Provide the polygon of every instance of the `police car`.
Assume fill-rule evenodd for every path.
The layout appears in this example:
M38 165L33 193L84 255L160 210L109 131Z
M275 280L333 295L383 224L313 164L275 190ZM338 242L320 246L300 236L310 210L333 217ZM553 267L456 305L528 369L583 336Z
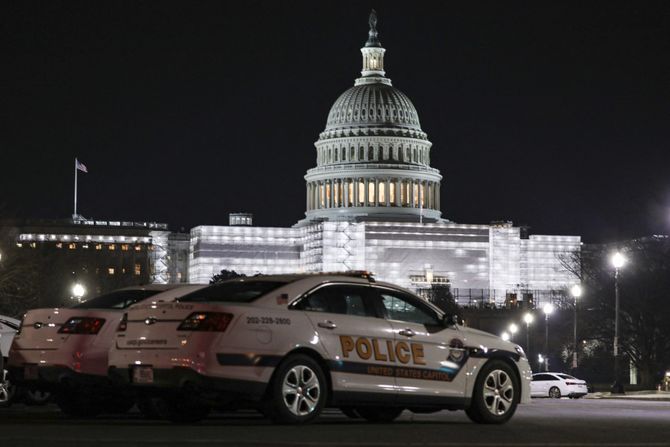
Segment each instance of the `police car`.
M476 423L502 424L512 418L518 403L529 403L531 370L522 348L492 335L455 324L453 318L410 292L390 284L377 282L364 271L339 274L257 276L229 281L198 290L171 303L143 303L131 307L119 324L116 341L109 354L109 375L114 381L131 386L138 392L159 397L164 416L173 421L196 421L206 417L210 408L256 407L276 421L284 423L305 423L313 420L327 407L341 408L347 415L374 421L392 421L405 409L417 412L462 409Z
M93 416L101 412L124 413L136 403L132 397L128 398L109 386L107 375L107 354L114 341L116 328L127 307L147 299L169 301L203 287L203 285L149 285L129 287L98 296L69 308L51 308L30 310L24 315L19 331L15 336L9 353L8 368L14 381L23 385L28 389L54 391L56 403L64 413L74 416Z

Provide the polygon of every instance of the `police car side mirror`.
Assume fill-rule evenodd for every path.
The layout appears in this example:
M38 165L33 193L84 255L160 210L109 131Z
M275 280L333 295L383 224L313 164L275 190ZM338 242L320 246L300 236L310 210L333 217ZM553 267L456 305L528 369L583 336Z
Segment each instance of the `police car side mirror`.
M444 314L441 321L442 321L442 325L445 327L456 327L461 321L458 315L454 314L455 315Z

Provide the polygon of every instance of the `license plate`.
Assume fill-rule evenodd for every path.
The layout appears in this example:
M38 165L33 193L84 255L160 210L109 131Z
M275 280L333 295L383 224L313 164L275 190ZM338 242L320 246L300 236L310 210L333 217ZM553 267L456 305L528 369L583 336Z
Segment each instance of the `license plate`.
M39 376L38 366L33 364L29 364L31 365L24 365L24 370L23 372L24 380L38 380Z
M132 378L132 382L138 384L150 384L154 382L154 377L153 370L151 366L137 366L133 368Z

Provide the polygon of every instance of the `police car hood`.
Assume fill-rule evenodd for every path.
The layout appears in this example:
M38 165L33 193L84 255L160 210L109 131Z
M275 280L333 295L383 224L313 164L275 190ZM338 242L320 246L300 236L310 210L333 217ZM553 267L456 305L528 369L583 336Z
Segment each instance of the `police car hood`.
M458 326L458 329L461 333L464 339L466 346L475 347L483 346L488 349L498 349L517 353L517 344L507 341L502 340L501 338L493 334L480 330L462 326Z

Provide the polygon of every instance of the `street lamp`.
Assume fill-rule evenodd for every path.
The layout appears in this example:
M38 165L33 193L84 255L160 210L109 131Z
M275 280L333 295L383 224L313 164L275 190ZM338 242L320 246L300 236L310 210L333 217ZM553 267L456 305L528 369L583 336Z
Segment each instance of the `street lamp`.
M505 341L509 341L510 339L510 334L507 332L503 332L501 335L502 340Z
M518 327L515 323L511 323L508 328L508 331L512 337L518 332Z
M611 393L622 394L624 393L623 385L619 380L619 351L618 347L619 327L619 306L620 301L619 296L618 280L619 274L619 269L623 267L627 260L624 255L618 251L610 256L610 261L615 270L615 330L613 344L614 366L614 382L611 389Z
M549 323L548 325L549 316L554 310L554 305L550 302L543 305L543 311L545 315L545 355L546 357L544 362L545 372L548 372L549 364L549 350L548 346L549 342Z
M573 339L573 355L572 368L576 369L578 364L577 361L577 302L578 298L582 296L583 290L580 284L576 284L571 287L570 292L574 299L574 309Z
M523 319L526 325L526 349L530 354L530 342L529 329L529 325L534 321L534 317L532 313L528 312L524 314Z
M72 294L78 301L82 301L81 300L86 293L86 289L83 285L79 283L75 283L72 288Z

